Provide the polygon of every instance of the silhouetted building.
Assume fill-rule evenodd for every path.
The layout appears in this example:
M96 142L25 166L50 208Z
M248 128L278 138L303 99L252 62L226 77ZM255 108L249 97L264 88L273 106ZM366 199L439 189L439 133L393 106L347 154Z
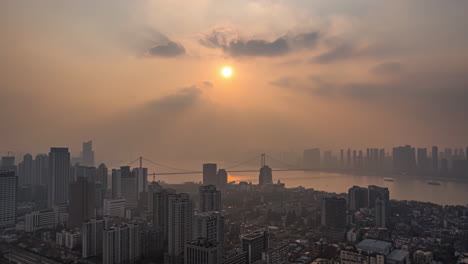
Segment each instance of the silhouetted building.
M188 194L181 193L179 194L174 194L169 196L168 239L168 258L170 263L182 263L185 246L188 242L192 241L193 223L193 204Z
M82 257L87 258L95 256L101 256L103 247L103 230L110 228L110 220L106 219L91 219L82 223Z
M383 200L377 199L375 202L375 223L376 227L382 228L386 228L387 212L387 202Z
M305 169L316 169L321 168L321 161L320 150L319 148L315 148L313 149L308 149L304 150L303 157L303 165Z
M79 177L77 181L71 184L70 189L70 212L69 227L72 228L81 227L83 222L91 219L95 218L95 186L93 182L88 181L88 179L83 177Z
M228 174L225 169L220 169L219 168L217 177L218 179L218 184L217 186L222 189L225 187L228 182Z
M396 172L399 173L408 173L413 171L416 166L415 149L410 146L411 145L408 145L404 146L393 148L393 166Z
M12 227L15 225L16 217L17 193L17 177L14 171L0 171L0 228L7 227Z
M70 174L70 154L67 148L51 148L49 155L49 172L48 195L48 205L50 206L59 204L68 203L69 196Z
M128 166L122 166L120 170L121 176L121 190L122 196L126 201L126 207L130 209L135 209L137 206L138 197L137 188L137 183L138 185L137 179L135 174L130 171L130 167Z
M83 142L83 146L81 158L82 160L81 165L86 166L93 167L94 165L94 152L92 148L92 141L86 141L88 142Z
M169 197L176 194L167 190L163 189L164 190L157 191L153 193L153 203L152 201L153 209L153 226L156 232L160 234L161 240L160 250L167 249L168 239L169 225L168 220L169 222Z
M200 186L199 189L199 207L200 205L199 211L201 212L218 211L222 211L221 192L215 188L217 187L213 185L207 185L205 186Z
M121 177L122 179L121 170L119 169L112 169L112 173L111 178L112 176L111 190L112 194L112 198L116 199L122 197L122 184Z
M101 182L104 189L106 190L109 188L108 183L108 170L107 166L103 163L102 163L98 166L96 174L96 181Z
M272 169L268 166L264 165L260 170L259 177L259 185L271 184L273 183L272 178Z
M17 168L15 164L15 157L13 156L3 156L1 160L1 163L0 170L9 171L14 171L16 176L17 170Z
M25 154L23 158L23 161L18 164L18 184L21 185L32 185L33 183L34 162L34 161L31 154Z
M48 172L49 164L49 158L47 154L37 154L35 158L34 165L34 173L33 184L36 185L42 185L47 186L49 182L49 170Z
M433 146L432 149L432 168L433 172L438 173L439 171L439 155L438 148L437 146Z
M388 188L376 186L374 185L370 185L368 186L369 196L369 202L368 200L369 207L373 208L375 205L376 200L382 200L386 202L388 202L390 198L389 197L389 192Z
M367 208L368 206L368 190L367 188L356 186L354 186L348 190L349 200L349 204L350 210L358 210L361 208Z
M132 172L133 173L135 178L136 178L136 188L137 196L139 196L139 194L147 191L149 189L147 188L148 182L147 176L148 174L148 170L147 168L139 167L138 168L134 168Z
M203 164L203 184L206 185L215 185L218 183L217 176L217 164L211 163L206 163L208 164Z
M262 259L262 252L267 249L268 249L269 245L269 233L266 231L257 231L252 233L246 234L241 237L241 247L247 254L247 264L251 264Z
M346 227L346 200L342 198L332 197L328 198L323 198L321 205L321 222L322 226L329 228L342 228Z

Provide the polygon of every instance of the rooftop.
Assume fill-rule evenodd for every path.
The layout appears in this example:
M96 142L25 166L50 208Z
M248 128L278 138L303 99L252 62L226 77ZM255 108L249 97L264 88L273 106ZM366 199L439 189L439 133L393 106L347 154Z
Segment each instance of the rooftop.
M389 255L392 245L392 243L387 241L371 239L366 239L362 241L355 247L363 251L379 253L387 255L388 253Z

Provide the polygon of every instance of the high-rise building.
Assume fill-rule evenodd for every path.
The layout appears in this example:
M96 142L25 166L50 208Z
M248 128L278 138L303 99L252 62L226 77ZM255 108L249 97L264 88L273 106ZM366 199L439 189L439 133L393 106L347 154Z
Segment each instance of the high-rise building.
M33 184L36 185L42 185L47 186L49 182L49 173L48 169L49 163L49 158L47 154L37 154L35 158L34 165Z
M104 199L103 204L103 215L105 216L109 216L124 217L125 215L125 203L126 203L125 199L119 198L121 199Z
M153 226L156 232L160 234L161 240L158 250L163 250L167 249L168 241L169 225L168 220L169 222L169 197L176 194L165 189L153 192L152 202L153 210Z
M272 170L269 166L265 165L260 169L259 178L259 185L261 186L267 184L271 184L273 183L272 178Z
M31 154L25 154L23 158L23 161L19 163L18 168L18 185L32 185L33 183L34 162L33 158Z
M217 164L211 163L206 163L208 164L203 164L203 184L206 185L215 185L218 183L217 176Z
M49 173L48 196L48 205L51 206L64 203L68 203L69 195L70 173L70 154L67 148L54 148L56 147L50 149L49 156Z
M128 263L135 263L140 257L140 247L139 228L137 224L126 224L119 226L106 229L103 232L103 241L102 264Z
M137 197L140 193L147 192L148 188L147 187L148 181L147 177L148 173L148 169L147 168L139 167L138 168L134 168L132 172L135 176L136 180Z
M375 223L376 227L385 228L386 228L386 224L387 210L386 206L387 202L383 200L377 199L375 202Z
M320 150L319 148L315 148L313 149L308 149L304 150L303 157L303 165L305 169L317 169L321 167L321 163Z
M85 258L102 255L103 243L103 230L110 228L110 219L91 219L82 223L82 257Z
M350 210L358 210L362 208L367 208L368 206L368 189L366 188L361 187L357 186L354 186L349 189L348 193L349 197L349 204Z
M351 160L351 149L348 149L347 152L347 157L346 168L350 168L352 167Z
M253 263L262 259L262 252L269 248L269 232L261 230L263 231L258 231L246 234L241 237L241 248L247 252L247 263L249 264Z
M90 182L87 178L79 177L76 182L73 182L70 186L70 212L69 227L72 228L81 227L83 222L91 219L95 218L95 187L94 182Z
M207 185L205 186L200 186L199 189L199 211L202 212L217 211L221 211L222 209L221 192L215 188L217 187L213 185Z
M374 208L376 200L380 199L381 200L388 202L389 200L389 192L388 188L384 187L381 187L373 185L369 185L368 187L369 195L369 199L368 203L369 207Z
M112 179L111 186L112 198L116 199L122 197L122 184L121 180L122 176L121 171L120 169L112 169Z
M45 228L54 228L56 221L57 216L55 211L51 209L46 209L39 211L35 211L25 215L25 231L28 232L33 232L40 229Z
M222 263L222 254L220 250L218 245L208 242L205 238L200 238L187 243L185 247L184 262L186 264L215 264Z
M81 155L81 161L82 161L81 165L86 166L93 167L94 165L94 152L92 148L92 141L86 141L88 142L83 142L83 147Z
M193 215L193 204L188 194L181 193L179 194L174 194L169 196L168 225L168 257L172 263L182 263L183 255L185 248L185 244L192 241Z
M418 148L417 151L417 164L418 168L421 172L425 172L429 170L430 169L430 165L427 153L427 149L425 148Z
M16 176L17 170L17 168L15 164L15 157L13 156L3 156L1 160L1 163L0 170L7 171L14 171Z
M405 145L407 146L402 146L394 148L393 149L393 166L396 172L399 173L405 173L412 172L416 166L416 160L415 149L410 146L411 145Z
M219 168L217 177L218 179L218 184L217 186L222 189L223 188L225 187L228 182L228 174L225 169L220 169Z
M288 263L288 243L286 242L275 243L267 249L262 252L262 258L263 262L261 263L270 264L281 264Z
M104 189L105 190L109 189L108 182L108 170L107 166L103 163L101 163L98 167L96 173L96 181L101 182Z
M328 198L323 198L321 206L321 222L322 226L329 228L342 228L346 227L346 200L342 198L332 197Z
M132 209L136 208L137 206L138 197L137 188L137 179L135 174L130 171L130 167L128 166L122 166L120 170L121 176L121 188L122 196L126 201L126 207Z
M10 227L15 225L16 217L17 192L17 177L14 171L0 171L0 228L5 227Z
M199 213L194 216L193 233L193 238L196 239L201 238L205 238L208 242L213 244L224 245L224 216L217 212L205 212L203 213Z

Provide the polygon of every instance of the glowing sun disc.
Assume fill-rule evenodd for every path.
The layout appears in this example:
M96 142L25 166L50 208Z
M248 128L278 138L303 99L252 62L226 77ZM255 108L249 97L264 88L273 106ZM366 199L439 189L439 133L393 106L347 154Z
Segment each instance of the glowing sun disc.
M231 67L225 66L227 67L223 67L221 73L223 77L228 78L232 75L233 72Z

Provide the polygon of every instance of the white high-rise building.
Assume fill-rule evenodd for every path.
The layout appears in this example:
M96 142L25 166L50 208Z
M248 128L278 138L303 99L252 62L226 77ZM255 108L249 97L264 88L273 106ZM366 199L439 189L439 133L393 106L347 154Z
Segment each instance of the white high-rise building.
M192 240L193 210L193 203L190 199L189 195L184 193L179 194L174 194L169 196L168 225L168 253L169 257L173 263L181 263L186 243L190 242Z
M125 206L126 202L125 199L104 199L103 204L103 208L104 216L108 216L125 217Z
M82 257L86 258L94 256L98 256L102 254L103 240L103 233L104 229L110 228L110 219L92 219L87 221L83 222L82 227Z
M49 173L48 196L48 205L51 207L58 204L68 203L69 195L70 173L70 154L67 148L51 148L49 155Z
M139 226L136 224L126 224L124 225L103 230L103 247L102 258L103 264L128 263L135 263L140 257L140 247Z
M213 185L207 185L205 186L200 186L199 189L199 210L200 212L221 211L222 209L221 192L215 188L217 187Z
M16 217L17 190L17 178L14 171L3 171L5 172L0 171L0 227L9 227L15 225Z
M52 228L55 226L57 218L56 213L53 209L46 209L39 211L35 211L25 215L25 231L28 232L33 232L39 229L44 228Z

